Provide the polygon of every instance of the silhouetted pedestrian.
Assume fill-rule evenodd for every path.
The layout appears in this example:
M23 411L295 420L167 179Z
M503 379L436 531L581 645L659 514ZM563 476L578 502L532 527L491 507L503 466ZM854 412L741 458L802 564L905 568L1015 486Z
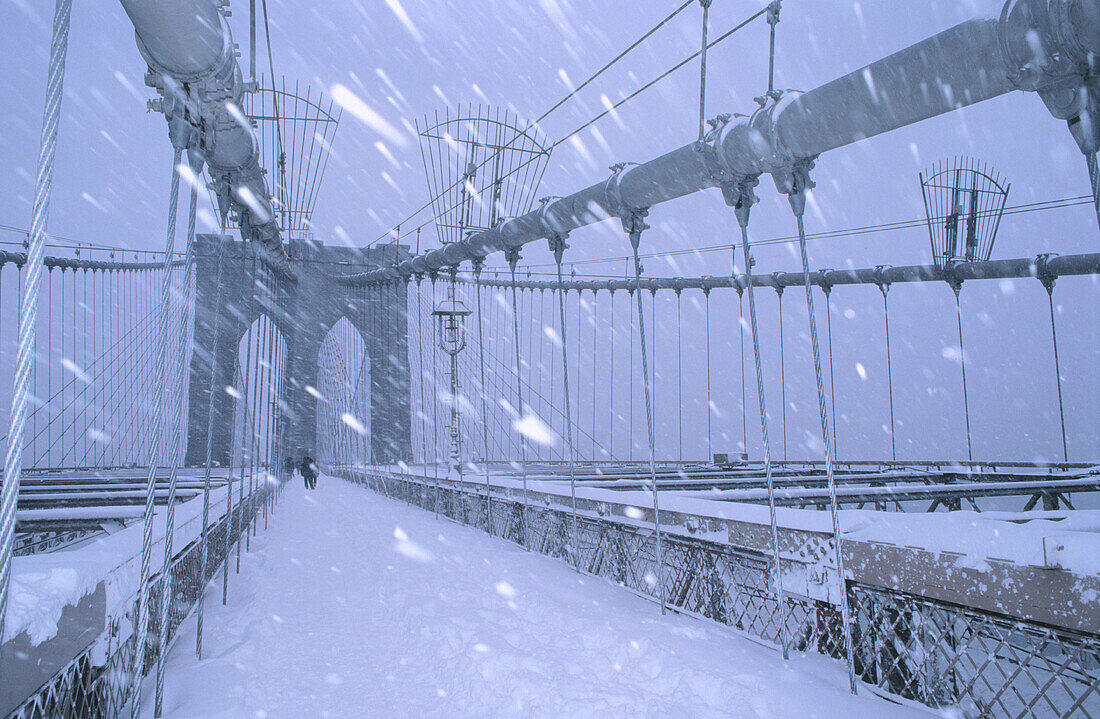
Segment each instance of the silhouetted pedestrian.
M315 489L318 472L318 468L310 456L304 455L299 468L304 480L307 489Z

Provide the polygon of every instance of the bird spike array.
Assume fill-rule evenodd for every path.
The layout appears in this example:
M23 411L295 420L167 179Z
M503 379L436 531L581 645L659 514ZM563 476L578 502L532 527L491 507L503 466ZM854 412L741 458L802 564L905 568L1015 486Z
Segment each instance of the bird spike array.
M438 111L416 123L436 228L441 243L446 244L464 239L468 233L491 228L504 218L522 215L530 211L552 149L535 123L521 120L514 112L497 108L471 105L464 109Z
M261 79L261 88L248 96L245 111L254 126L261 151L260 164L270 181L278 224L291 237L305 236L309 231L311 217L329 157L341 114L321 92L295 82L292 90L288 90L285 77L277 84L265 85Z
M919 174L935 266L942 268L954 261L984 261L990 258L1010 186L994 169L974 158L959 156L941 161Z

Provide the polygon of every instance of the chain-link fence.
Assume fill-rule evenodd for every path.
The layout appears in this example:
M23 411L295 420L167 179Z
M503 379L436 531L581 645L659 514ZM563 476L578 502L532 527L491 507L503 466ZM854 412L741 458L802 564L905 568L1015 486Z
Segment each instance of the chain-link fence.
M527 504L486 494L485 488L402 474L345 469L338 474L368 488L577 565L580 571L604 578L657 601L662 595L658 577L663 576L665 602L676 611L719 622L774 643L780 642L780 621L785 622L791 650L843 657L841 608L828 602L786 594L781 613L770 556L711 541L663 533L664 573L657 571L657 548L653 527L583 514L576 518L575 553L570 547L573 517L565 508L538 501ZM846 593L852 615L856 674L862 681L890 694L937 708L951 708L960 719L998 718L1073 719L1100 718L1100 636L1076 633L881 588L849 583Z

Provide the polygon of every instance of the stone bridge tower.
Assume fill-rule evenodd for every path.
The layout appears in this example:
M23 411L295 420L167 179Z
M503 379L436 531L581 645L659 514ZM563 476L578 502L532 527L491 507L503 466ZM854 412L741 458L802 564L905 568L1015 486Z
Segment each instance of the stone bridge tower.
M197 466L205 464L208 414L211 400L211 361L215 367L212 461L222 467L230 463L236 400L225 388L233 386L239 344L254 321L262 314L269 315L286 344L285 383L279 410L281 450L292 455L317 451L317 412L318 356L328 332L344 317L363 337L370 366L370 459L383 464L411 458L410 384L407 339L406 295L402 287L355 287L339 283L339 277L387 265L407 256L407 249L391 245L368 249L333 247L310 241L290 240L286 246L294 279L268 272L251 244L227 239L221 250L221 290L218 294L218 238L214 235L196 236L196 285L194 345L190 371L186 465ZM214 320L220 314L217 353L214 357ZM273 287L264 288L263 278L277 277ZM254 286L257 299L251 299Z

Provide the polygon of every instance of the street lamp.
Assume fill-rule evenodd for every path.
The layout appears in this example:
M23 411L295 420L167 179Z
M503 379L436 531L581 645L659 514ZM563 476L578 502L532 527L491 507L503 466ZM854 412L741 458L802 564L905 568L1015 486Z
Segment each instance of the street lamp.
M458 355L467 346L465 328L466 318L473 313L457 297L454 281L448 284L447 295L433 310L432 315L437 318L438 338L440 346L450 357L450 440L451 468L461 475L461 443L459 427L458 378Z

